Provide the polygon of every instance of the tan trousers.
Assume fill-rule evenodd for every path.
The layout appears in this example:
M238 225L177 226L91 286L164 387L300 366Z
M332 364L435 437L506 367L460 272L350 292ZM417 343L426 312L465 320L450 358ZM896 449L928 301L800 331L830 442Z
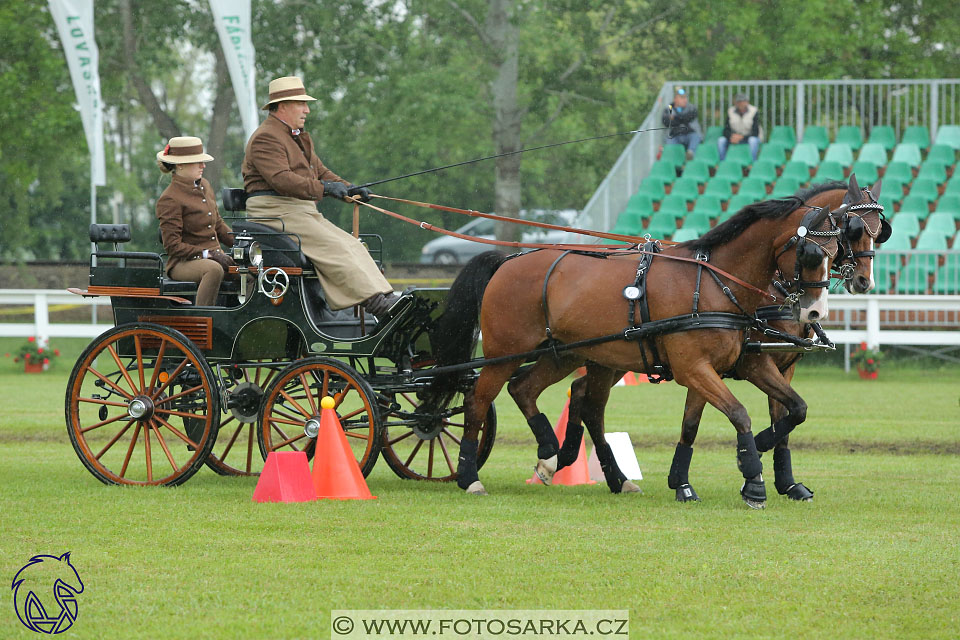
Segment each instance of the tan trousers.
M183 260L168 271L171 278L182 281L190 281L199 283L195 304L199 306L210 306L216 303L218 293L224 274L221 265L215 261L210 259Z
M393 289L360 241L327 220L318 212L314 202L288 197L266 196L254 196L247 201L247 214L249 218L259 218L251 221L300 236L302 252L313 262L330 308L335 310L350 307L366 300L377 293L390 293ZM276 219L258 219L262 216Z

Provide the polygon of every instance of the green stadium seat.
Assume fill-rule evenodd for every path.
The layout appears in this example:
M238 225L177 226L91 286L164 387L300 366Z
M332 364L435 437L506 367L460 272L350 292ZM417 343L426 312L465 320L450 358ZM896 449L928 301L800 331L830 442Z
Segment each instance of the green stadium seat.
M906 128L901 138L901 143L909 143L917 145L920 150L927 150L930 146L930 135L927 126L913 125Z
M890 218L893 229L896 234L905 236L910 239L916 238L920 232L919 220L923 218L915 213L901 211Z
M953 242L953 249L944 255L944 266L956 269L960 272L960 230L954 235Z
M856 175L858 182L863 185L872 185L877 181L878 175L877 166L871 162L867 161L857 161L852 164L851 174Z
M660 160L658 161L667 163L674 167L682 167L686 161L686 150L684 146L680 144L666 144L662 149Z
M741 164L735 160L731 160L725 159L718 164L716 170L715 177L724 178L731 181L731 183L739 183L743 176Z
M918 168L922 162L922 156L918 145L907 143L900 143L894 150L891 162L905 162L912 168Z
M638 191L640 193L649 195L653 202L660 202L665 196L664 180L649 176L644 179Z
M922 196L910 194L904 198L900 206L898 216L909 213L917 216L921 220L925 220L930 213L928 202Z
M916 178L910 188L909 195L915 195L922 196L928 202L935 202L939 197L939 189L936 181L928 178Z
M651 218L648 226L645 232L655 239L664 239L672 237L677 229L675 217L658 211Z
M890 276L898 272L901 266L901 253L898 251L910 251L909 241L906 241L906 246L901 249L888 249L895 252L887 253L887 246L890 242L880 246L878 251L873 261L873 270L878 292L884 292L889 290L889 286Z
M685 242L698 238L701 234L697 229L684 227L675 231L671 240L678 243Z
M819 165L820 161L820 157L819 152L816 146L810 143L798 143L793 149L791 157L791 162L802 162L809 167L815 167Z
M812 181L814 183L822 183L834 180L842 180L845 178L843 166L837 162L824 160L819 166L817 172Z
M715 167L719 161L719 153L715 144L700 144L697 148L694 154L694 159L702 161L707 164L708 167Z
M704 137L703 144L709 144L716 145L716 142L722 135L724 127L719 125L715 125L708 127Z
M924 264L920 262L915 262L912 260L899 271L897 278L896 293L901 294L923 294L927 293L928 287L928 273Z
M918 238L915 247L916 250L942 251L947 251L947 241L946 237L936 231L929 234L925 228ZM922 256L913 256L917 258Z
M765 200L767 196L766 188L766 184L763 179L751 176L744 178L739 187L738 194L748 195L755 201Z
M754 162L750 152L749 145L745 144L734 144L729 146L726 155L725 160L735 161L739 162L742 166L749 166Z
M850 147L852 151L859 151L863 143L862 132L858 126L842 126L838 128L835 142L846 144Z
M960 193L949 193L942 196L938 201L935 213L941 213L949 215L955 220L960 221Z
M947 145L942 145L938 144L931 147L927 156L927 161L936 161L941 163L946 166L952 166L956 161L956 151L951 147Z
M693 213L702 213L707 215L712 219L719 217L722 212L722 202L717 196L711 195L702 195L696 202L694 206Z
M920 170L917 176L917 179L930 179L939 185L945 183L947 179L946 169L943 165L936 161L932 162L928 161L921 165Z
M730 199L732 195L731 184L729 180L723 178L713 177L708 182L705 191L705 195L714 195L725 201Z
M884 179L895 179L901 182L906 183L912 182L914 175L912 170L908 163L897 161L888 164L884 173Z
M944 125L939 127L936 137L935 136L934 144L949 146L955 150L960 150L960 125Z
M850 168L854 161L853 151L850 146L844 143L835 143L829 145L824 156L824 161L831 161L839 163L843 168Z
M698 181L694 178L689 178L684 176L676 180L672 186L670 195L675 195L682 196L688 202L693 202L700 196Z
M904 197L904 185L905 183L898 178L893 177L889 177L885 174L882 179L882 194L890 198L896 203L900 203Z
M653 164L647 177L657 178L661 180L666 184L672 183L677 177L675 166L668 162L658 161ZM678 146L676 145L668 145L671 146Z
M960 194L960 172L955 172L954 176L948 180L945 189L945 194Z
M926 225L923 231L924 234L942 234L945 240L953 237L957 231L954 219L951 214L943 213L935 213L929 215L927 219Z
M749 177L760 179L766 184L773 184L777 178L777 165L768 160L759 160L750 168Z
M730 215L722 216L720 220L727 219L744 207L759 201L746 194L737 194L731 198L728 204L726 213Z
M661 203L660 207L656 214L663 215L669 215L675 218L682 218L688 214L687 202L682 195L671 194L665 197Z
M653 213L653 201L649 194L643 193L635 193L628 201L626 211L636 212L642 214L643 218L647 218Z
M825 150L829 144L829 138L826 127L820 126L806 126L804 132L802 142L815 145L819 151Z
M953 295L960 294L960 262L956 265L946 264L942 266L937 270L932 290L934 294L945 295Z
M884 125L876 125L871 128L868 142L882 145L887 152L891 151L896 146L896 136L892 126Z
M886 166L889 161L887 151L883 145L876 143L867 143L862 146L857 159L861 161L869 161L880 167Z
M682 176L684 178L695 179L700 184L705 184L708 180L710 176L709 170L711 165L701 160L691 160L685 165Z
M771 141L762 145L759 152L757 161L767 161L773 164L777 167L782 167L786 162L786 150L794 148L792 144L790 147L785 147L780 144Z
M889 218L893 216L895 211L895 203L893 198L886 193L886 187L882 188L881 195L878 200L879 204L884 207L884 214Z
M772 198L785 198L793 195L801 187L800 182L796 179L785 176L781 176L775 185L773 191Z
M691 213L683 220L681 229L692 229L697 232L698 237L710 229L710 217L704 214L698 213Z
M787 178L797 179L801 184L809 181L811 177L808 165L802 162L794 161L790 161L785 166L780 179Z
M795 129L791 126L779 125L774 127L769 139L768 144L779 144L786 148L793 148L796 144L796 136Z
M642 235L643 231L643 222L644 218L650 215L644 216L638 211L633 211L629 209L620 214L615 225L611 231L617 233L628 235Z

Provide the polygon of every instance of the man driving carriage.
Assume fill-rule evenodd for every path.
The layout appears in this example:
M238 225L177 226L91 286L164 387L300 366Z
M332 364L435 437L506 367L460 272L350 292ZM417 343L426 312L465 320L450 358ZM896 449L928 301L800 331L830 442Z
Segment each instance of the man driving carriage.
M316 99L308 95L300 77L282 77L269 82L269 102L262 107L270 112L247 143L242 170L247 197L247 214L264 225L300 236L303 252L315 266L330 308L336 310L361 304L367 312L379 317L387 313L399 299L361 242L323 217L317 209L317 202L325 197L344 198L354 195L365 201L369 198L369 190L351 184L326 167L315 154L311 136L303 129L309 109L308 102Z

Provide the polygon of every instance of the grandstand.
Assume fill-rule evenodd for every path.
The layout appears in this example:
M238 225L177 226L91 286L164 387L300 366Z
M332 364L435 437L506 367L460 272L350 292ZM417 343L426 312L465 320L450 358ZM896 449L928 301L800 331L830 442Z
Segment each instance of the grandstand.
M662 135L637 134L584 210L585 225L625 234L683 241L697 237L750 202L789 195L812 183L843 179L855 172L862 187L883 178L881 201L894 232L878 254L875 263L876 294L960 294L960 172L956 172L960 146L960 80L910 81L682 82L699 111L706 138L689 162L681 145L662 145ZM746 145L734 145L720 163L716 145L733 93L746 92L761 111L765 137L757 161L753 163ZM666 83L641 129L657 126L663 105L671 101L674 83Z

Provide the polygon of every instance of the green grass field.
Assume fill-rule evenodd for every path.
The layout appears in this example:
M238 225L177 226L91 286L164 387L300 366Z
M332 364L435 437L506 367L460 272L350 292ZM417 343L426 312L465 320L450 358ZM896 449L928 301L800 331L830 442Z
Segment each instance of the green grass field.
M792 444L796 477L817 493L813 503L797 504L777 496L769 473L767 509L751 512L739 499L733 428L715 409L706 410L690 472L702 503L678 505L665 481L681 419L684 390L674 384L615 388L608 414L608 429L629 431L644 474L643 495L611 495L603 484L575 487L528 486L536 450L530 432L506 394L499 399L500 429L496 447L480 475L492 496L471 498L452 486L398 480L382 460L367 480L378 501L253 504L254 478L224 478L205 468L179 489L104 487L83 468L69 444L63 420L63 395L69 370L82 345L63 340L63 355L49 372L26 376L9 360L0 360L0 576L10 580L31 555L69 552L85 584L76 624L63 636L89 638L328 638L331 609L629 609L631 638L956 638L960 631L960 368L925 371L885 367L876 382L864 382L835 368L801 367L795 386L810 404L807 422L795 432ZM756 432L767 425L765 399L751 386L734 381L730 387L748 405ZM0 638L32 637L16 618L9 590L7 604L0 611ZM546 392L540 405L554 421L563 407L565 389L559 386ZM0 340L0 355L19 341Z

